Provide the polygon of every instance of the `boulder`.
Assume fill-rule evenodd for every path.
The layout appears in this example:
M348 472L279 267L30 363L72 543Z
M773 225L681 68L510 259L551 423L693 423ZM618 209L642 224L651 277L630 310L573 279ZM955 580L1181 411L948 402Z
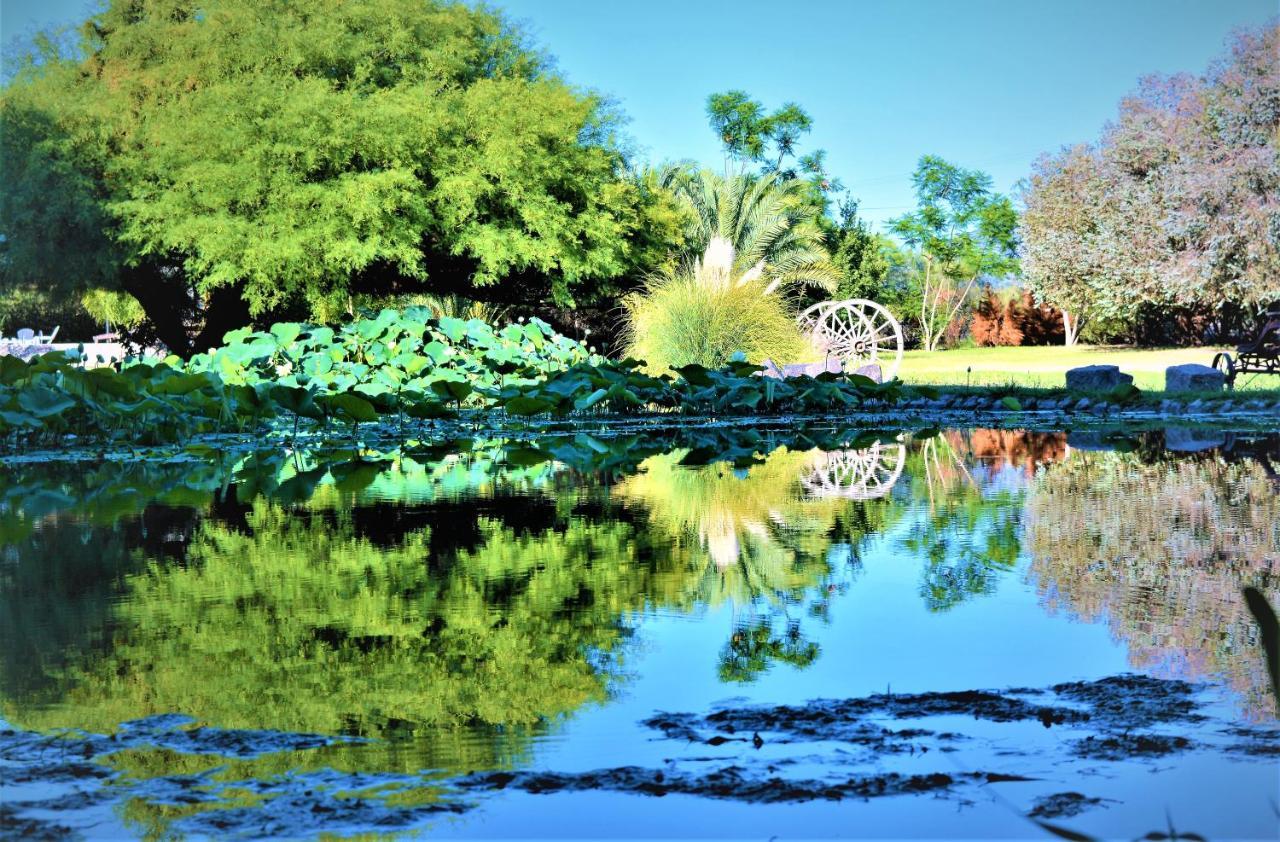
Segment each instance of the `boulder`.
M1225 384L1225 375L1216 369L1209 366L1198 364L1184 364L1167 367L1166 372L1166 392L1206 391L1221 391Z
M824 373L834 373L839 374L843 372L842 362L837 358L827 358L824 362L785 364L779 368L772 360L766 359L763 364L762 376L780 379L798 376L817 376Z
M1071 369L1066 372L1066 385L1068 389L1075 391L1109 392L1116 388L1133 382L1132 375L1122 373L1116 365L1093 365Z
M852 373L864 376L873 380L877 383L883 382L883 375L881 367L875 363L870 363L857 368Z

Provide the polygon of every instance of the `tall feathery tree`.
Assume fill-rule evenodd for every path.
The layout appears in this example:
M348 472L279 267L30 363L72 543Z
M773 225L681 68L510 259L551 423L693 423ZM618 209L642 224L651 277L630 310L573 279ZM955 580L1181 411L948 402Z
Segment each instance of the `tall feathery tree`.
M351 293L431 292L570 306L600 280L628 274L652 251L654 202L628 177L614 113L599 98L566 85L518 28L484 6L428 0L115 0L83 25L78 45L44 40L0 90L0 160L5 174L0 199L0 286L77 293L88 287L125 290L140 301L160 341L184 355L218 343L224 332L281 307L345 299Z

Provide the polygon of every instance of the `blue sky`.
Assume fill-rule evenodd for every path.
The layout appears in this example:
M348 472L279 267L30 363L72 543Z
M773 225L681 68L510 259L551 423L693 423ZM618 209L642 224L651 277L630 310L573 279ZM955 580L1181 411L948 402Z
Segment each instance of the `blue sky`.
M1141 75L1153 72L1201 71L1220 52L1232 28L1259 25L1280 13L1278 0L1077 0L1073 2L994 0L896 2L892 0L647 0L499 0L493 4L526 25L572 83L597 90L617 100L631 119L629 130L647 157L655 161L691 158L718 166L722 159L703 112L708 93L740 87L772 108L791 99L806 108L816 121L808 146L828 149L830 169L861 202L866 216L878 222L906 211L913 201L908 177L920 154L931 153L992 173L997 189L1009 191L1039 153L1094 138ZM39 26L74 20L94 4L89 0L0 0L0 32L5 40Z

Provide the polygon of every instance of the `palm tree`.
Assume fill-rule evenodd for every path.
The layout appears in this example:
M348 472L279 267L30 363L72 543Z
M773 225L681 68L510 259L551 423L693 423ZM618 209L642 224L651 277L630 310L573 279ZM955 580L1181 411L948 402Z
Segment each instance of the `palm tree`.
M841 276L830 259L822 231L817 224L803 182L773 173L761 176L745 174L722 176L708 170L695 171L669 166L658 173L661 180L692 209L692 218L685 242L703 265L732 261L727 274L741 284L764 280L764 293L800 286L813 286L833 291Z

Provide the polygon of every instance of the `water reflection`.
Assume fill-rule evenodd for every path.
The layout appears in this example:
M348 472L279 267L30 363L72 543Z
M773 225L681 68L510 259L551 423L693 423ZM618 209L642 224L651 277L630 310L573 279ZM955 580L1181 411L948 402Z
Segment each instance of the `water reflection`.
M1108 627L1138 669L1162 676L1224 681L1256 718L1271 710L1256 632L1238 595L1245 583L1280 597L1280 506L1275 467L1280 437L1224 435L1205 451L1169 453L1162 433L1134 439L1099 435L1088 450L1073 446L1065 433L981 430L872 435L836 430L790 434L716 430L697 435L668 431L612 439L579 434L529 441L495 439L407 446L397 451L190 453L161 460L6 467L0 479L0 714L23 729L111 732L127 721L180 711L209 726L352 738L305 750L286 748L234 759L156 748L117 751L107 762L135 779L216 772L222 781L263 780L288 770L448 774L528 765L533 741L591 706L608 704L624 692L649 617L728 609L728 625L711 630L719 650L715 681L745 687L774 670L805 670L841 644L823 632L842 596L857 588L867 548L887 546L917 572L920 602L937 615L987 598L1025 574L1046 609ZM159 833L176 815L145 799L129 803L130 820ZM439 790L424 784L415 803L436 803Z
M1244 585L1259 587L1274 600L1280 588L1280 503L1274 466L1280 443L1275 436L1210 435L1195 431L1196 440L1216 443L1189 457L1169 459L1150 453L1150 446L1129 452L1080 452L1037 477L1028 500L1028 546L1032 558L1030 575L1049 610L1064 610L1087 622L1102 622L1126 645L1133 666L1153 674L1177 678L1226 680L1244 699L1244 707L1255 716L1268 716L1272 708L1266 669L1258 653L1257 629L1239 596ZM1194 436L1181 431L1171 437L1181 451Z

